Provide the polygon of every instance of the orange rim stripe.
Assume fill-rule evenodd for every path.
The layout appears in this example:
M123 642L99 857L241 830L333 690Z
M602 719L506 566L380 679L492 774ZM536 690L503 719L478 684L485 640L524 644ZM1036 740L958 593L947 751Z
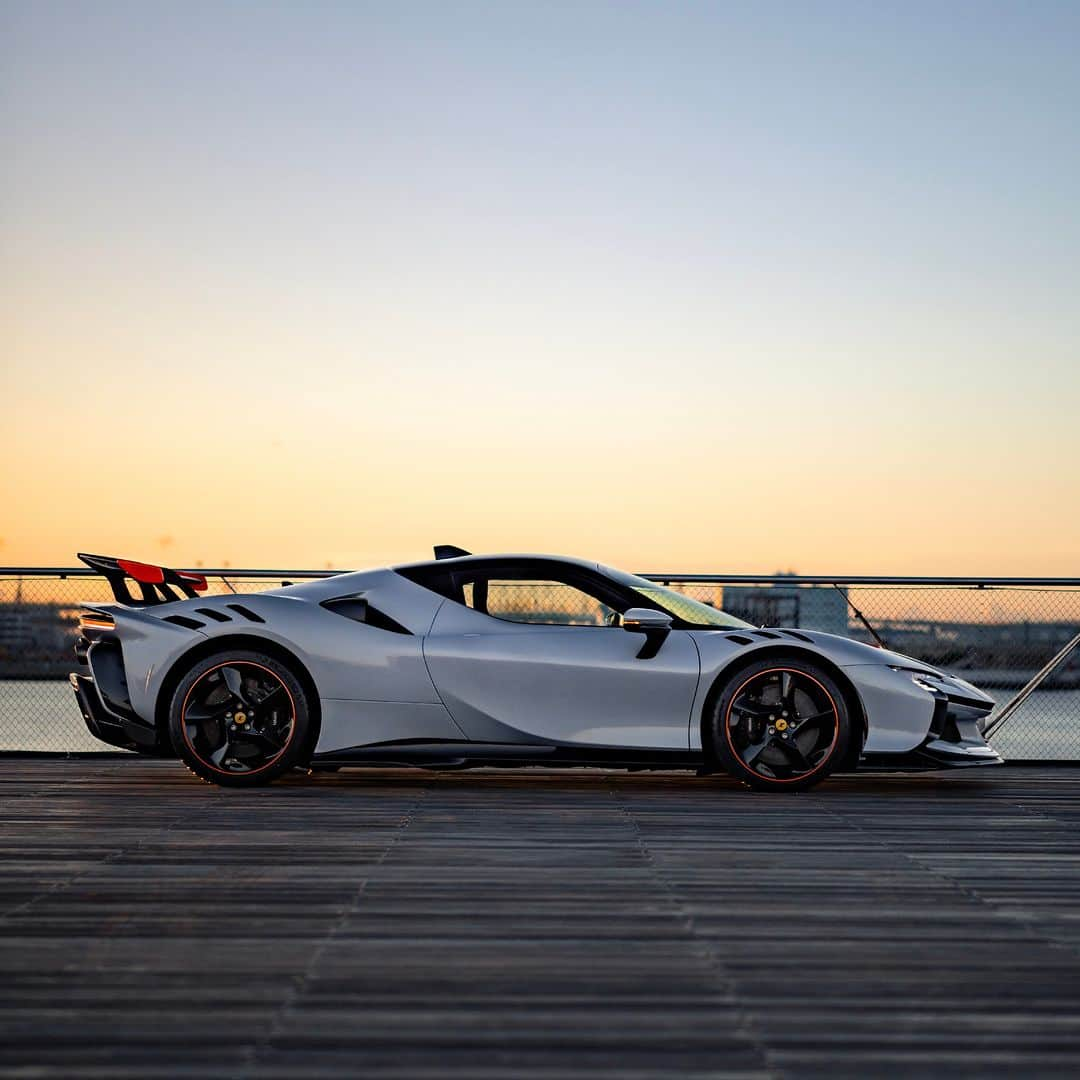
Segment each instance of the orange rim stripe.
M187 692L182 707L182 731L185 742L195 757L209 769L228 776L254 775L270 767L282 756L291 744L296 731L296 711L295 702L286 684L272 671L264 666L251 661L228 661L208 669ZM276 755L262 766L256 769L248 770L245 774L219 768L202 758L191 742L186 730L186 714L188 701L195 687L211 673L224 667L244 665L255 667L268 673L280 682L289 700L292 713L292 726L286 743Z
M827 689L817 680L804 671L787 667L781 667L758 672L752 675L741 684L733 695L725 713L724 724L725 737L731 751L736 758L742 761L732 742L730 732L730 714L735 701L747 685L762 676L777 673L788 672L799 675L815 683L823 692L831 705L834 715L834 735L826 755L820 763L811 770L796 777L785 779L767 776L758 772L744 762L743 767L760 779L773 783L793 783L801 781L813 775L828 763L837 742L839 731L839 716L835 701Z

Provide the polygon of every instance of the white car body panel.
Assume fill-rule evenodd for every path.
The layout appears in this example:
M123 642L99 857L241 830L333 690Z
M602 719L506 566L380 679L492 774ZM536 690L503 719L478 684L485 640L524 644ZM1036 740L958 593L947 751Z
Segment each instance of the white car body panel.
M868 731L864 751L868 753L898 753L914 749L925 739L933 715L934 700L914 683L908 675L889 666L861 664L843 667L844 674L850 678L858 692L868 716L874 717Z
M920 662L893 652L818 631L798 630L798 638L780 629L763 631L689 631L697 640L702 659L702 677L694 710L699 722L690 728L691 747L702 749L700 720L708 691L730 663L753 652L775 650L777 646L823 657L835 665L850 679L859 695L866 715L870 718L864 750L868 753L900 753L915 748L926 738L934 708L934 699L914 684L903 669L933 670ZM732 643L731 637L751 637L756 642L748 647ZM766 632L770 637L757 637Z
M360 746L376 746L394 742L417 741L444 742L467 741L467 737L454 721L444 705L413 702L394 702L321 698L321 728L316 753L338 752Z
M698 650L688 632L672 632L657 656L645 662L636 658L642 639L619 628L525 624L502 621L445 600L425 641L425 654L431 674L447 708L471 739L488 742L519 742L539 739L556 743L688 750L688 727L699 674Z
M132 709L138 722L153 727L161 714L158 700L189 655L240 635L255 646L264 641L297 658L317 690L322 720L317 755L396 743L472 743L702 752L702 720L711 692L741 664L782 649L829 666L852 685L866 720L866 754L903 754L928 742L936 698L912 680L912 669L943 677L918 661L846 638L808 630L672 628L654 657L640 658L643 634L612 626L578 626L505 621L451 599L389 567L340 575L260 593L219 595L139 607L99 603L84 605L114 615ZM394 621L397 631L355 621L321 605L342 597L359 597ZM594 563L543 556L499 556L496 560L531 560L600 576L612 573ZM950 692L979 706L991 700L966 682L946 680ZM177 617L197 623L180 627L166 620ZM91 645L88 662L94 678L94 653Z

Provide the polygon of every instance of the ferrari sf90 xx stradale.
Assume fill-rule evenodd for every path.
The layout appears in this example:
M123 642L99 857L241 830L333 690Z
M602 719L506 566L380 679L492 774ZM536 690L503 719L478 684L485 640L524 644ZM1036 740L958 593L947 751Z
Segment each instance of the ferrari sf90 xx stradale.
M339 575L253 594L205 596L206 581L196 574L101 556L80 556L110 581L117 603L84 604L76 653L85 670L70 677L86 724L97 739L144 753L179 757L196 775L224 786L264 784L291 769L386 765L434 768L549 766L691 769L730 773L755 789L804 790L837 770L977 765L1000 761L978 730L993 700L970 684L905 656L849 639L806 629L758 628L646 579L583 560L535 555L473 556L454 548L438 548L432 561Z

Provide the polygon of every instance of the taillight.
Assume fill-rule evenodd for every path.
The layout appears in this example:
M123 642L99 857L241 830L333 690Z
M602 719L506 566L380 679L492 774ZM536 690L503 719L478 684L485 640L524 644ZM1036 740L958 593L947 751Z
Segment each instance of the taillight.
M110 631L115 629L115 622L112 616L102 612L94 611L81 611L79 617L79 629L84 632L88 630L95 631Z

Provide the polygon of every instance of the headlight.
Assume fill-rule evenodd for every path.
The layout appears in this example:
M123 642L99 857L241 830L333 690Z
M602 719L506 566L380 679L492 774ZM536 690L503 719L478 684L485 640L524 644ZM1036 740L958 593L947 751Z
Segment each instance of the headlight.
M913 683L929 693L937 695L947 692L940 684L944 677L928 671L903 667L892 666L892 670L909 676Z
M993 706L993 699L973 685L954 675L903 666L889 665L898 674L909 677L917 687L939 698L945 696L953 706L972 707L984 711Z
M913 682L921 688L934 695L945 693L944 689L933 681L931 676L928 676L922 673L909 673Z

